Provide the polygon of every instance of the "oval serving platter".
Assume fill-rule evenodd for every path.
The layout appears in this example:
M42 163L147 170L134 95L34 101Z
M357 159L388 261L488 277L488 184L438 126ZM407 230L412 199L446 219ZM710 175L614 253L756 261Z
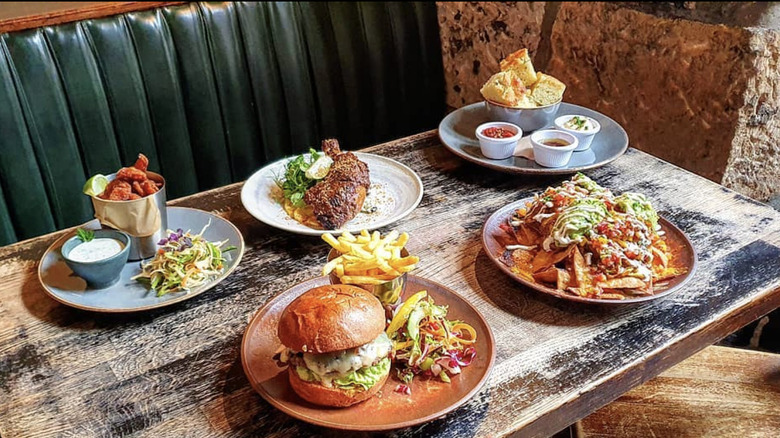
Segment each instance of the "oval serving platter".
M622 155L627 150L629 141L626 131L616 122L602 113L580 106L562 102L554 118L567 114L588 116L598 121L601 125L601 131L594 137L591 147L587 150L573 153L571 160L566 166L558 168L549 168L541 166L531 159L521 156L514 156L501 160L488 159L481 153L478 139L475 134L476 128L483 123L491 121L484 102L478 102L458 109L447 115L440 124L438 131L440 139L445 148L462 158L488 168L508 173L545 175L568 174L595 168L608 164ZM529 132L521 138L519 147L530 145ZM552 124L546 128L554 128Z
M405 295L410 296L419 290L426 290L437 304L449 306L448 319L464 320L473 326L477 332L476 359L448 384L434 379L416 378L410 385L412 395L405 395L394 391L399 383L394 368L377 396L352 406L338 409L317 406L301 399L290 387L287 368L280 368L272 358L281 345L276 333L279 319L283 311L291 301L312 288L330 283L328 277L319 277L302 282L283 292L271 300L254 315L245 332L242 342L241 354L244 371L254 389L273 406L293 417L316 425L345 430L375 431L390 430L418 425L444 416L465 403L485 384L495 360L495 347L493 335L486 321L472 305L453 291L433 281L409 275Z
M372 230L383 227L403 218L412 212L421 201L423 193L422 181L414 171L402 163L383 156L359 152L354 152L357 157L369 166L371 184L364 205L364 210L369 206L377 208L374 213L361 212L339 230L322 230L311 228L296 221L287 214L278 201L281 191L275 182L276 177L284 174L285 166L293 157L285 158L269 164L256 172L246 181L241 192L241 202L250 214L262 222L279 229L299 234L317 236L326 233L339 233L343 231L358 232L363 229ZM307 160L310 154L304 154Z
M187 300L205 292L218 284L232 273L238 265L244 252L245 245L240 231L229 221L209 212L189 208L168 206L167 211L169 227L173 229L181 228L197 234L210 220L210 224L203 236L210 241L228 240L224 247L234 245L237 249L225 253L226 264L221 275L187 292L175 292L159 297L144 284L130 279L141 271L140 261L130 261L125 264L119 281L110 287L102 289L90 289L84 280L74 274L66 264L60 252L61 245L75 233L68 233L53 243L44 254L38 268L38 278L45 292L54 299L66 305L84 310L113 313L135 312L163 307ZM81 226L86 229L100 229L100 224L96 219Z
M514 211L525 206L526 202L532 201L533 197L528 197L509 204L496 211L487 219L482 229L482 241L484 250L496 266L513 279L533 289L565 300L610 305L620 305L638 303L658 299L666 296L683 287L690 279L696 270L698 259L694 247L686 235L678 228L662 216L659 221L661 228L665 233L667 244L678 254L687 269L686 273L668 280L668 287L655 294L622 300L589 298L577 296L562 290L551 288L539 283L527 280L512 271L510 267L500 260L499 256L505 249L497 237L505 233L500 227L500 224L505 223Z

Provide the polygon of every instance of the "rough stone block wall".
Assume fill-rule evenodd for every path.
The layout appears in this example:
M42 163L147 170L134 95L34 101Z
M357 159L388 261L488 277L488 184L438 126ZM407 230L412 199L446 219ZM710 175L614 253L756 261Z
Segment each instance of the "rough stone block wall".
M488 77L497 70L501 57L524 46L530 48L536 68L558 77L568 85L564 100L601 111L621 123L627 129L631 145L760 200L767 200L780 193L780 150L775 135L780 128L778 95L775 91L780 83L780 38L773 24L778 22L777 6L738 2L712 3L695 2L646 4L642 3L509 2L503 3L462 2L438 4L448 104L455 107L482 100L478 90Z
M495 72L499 71L499 62L507 55L523 47L527 47L532 53L536 52L542 33L541 29L545 2L516 2L511 7L504 3L492 2L454 2L438 4L438 10L445 74L445 83L448 91L447 102L449 106L458 107L481 99L479 89Z

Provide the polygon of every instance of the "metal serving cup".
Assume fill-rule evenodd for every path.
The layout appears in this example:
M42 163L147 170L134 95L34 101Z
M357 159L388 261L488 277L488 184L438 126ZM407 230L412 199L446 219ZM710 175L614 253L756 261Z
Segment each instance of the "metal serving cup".
M404 294L408 276L407 273L403 273L402 275L393 279L377 285L353 284L369 292L370 292L378 298L386 308L394 306L400 302ZM331 261L342 254L338 251L332 248L328 255L327 261ZM331 284L342 284L335 272L331 272L329 278ZM410 254L404 247L401 251L401 257L406 257Z
M520 127L525 134L545 127L551 125L558 111L561 101L549 105L533 108L515 108L501 105L485 99L485 104L490 121L498 121L512 123Z
M160 228L150 235L146 236L136 236L130 235L130 250L128 258L131 261L137 261L151 257L156 254L158 247L157 243L165 236L168 226L167 220L166 193L166 186L165 179L160 175L156 173L147 171L147 177L154 182L162 184L159 190L155 193L148 196L152 198L160 213ZM92 197L93 204L101 202L138 202L141 200L121 201L107 201L96 197ZM116 173L107 176L110 182L115 179ZM110 228L102 224L103 227ZM125 230L118 230L125 232ZM141 198L146 199L147 197Z

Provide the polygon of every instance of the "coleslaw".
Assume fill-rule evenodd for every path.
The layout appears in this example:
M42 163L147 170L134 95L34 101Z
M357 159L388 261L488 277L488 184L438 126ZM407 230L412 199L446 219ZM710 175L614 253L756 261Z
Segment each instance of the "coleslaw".
M168 237L162 239L158 242L159 248L154 258L142 264L142 271L131 279L149 284L150 288L160 297L172 292L187 291L201 285L222 272L225 260L224 253L236 249L235 245L221 249L229 241L211 242L202 237L205 231L211 224L210 220L198 234L191 234L189 230L185 232L180 228L175 231L167 230Z

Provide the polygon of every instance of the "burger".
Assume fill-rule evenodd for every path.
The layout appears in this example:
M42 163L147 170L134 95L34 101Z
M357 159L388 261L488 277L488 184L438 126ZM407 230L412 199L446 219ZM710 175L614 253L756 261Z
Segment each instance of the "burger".
M292 301L281 315L278 327L278 337L284 345L276 358L281 364L288 365L289 381L294 391L306 401L323 406L342 407L353 405L371 397L381 389L389 374L393 349L392 343L385 332L385 311L379 300L373 295L358 287L340 284L322 286L310 290Z

